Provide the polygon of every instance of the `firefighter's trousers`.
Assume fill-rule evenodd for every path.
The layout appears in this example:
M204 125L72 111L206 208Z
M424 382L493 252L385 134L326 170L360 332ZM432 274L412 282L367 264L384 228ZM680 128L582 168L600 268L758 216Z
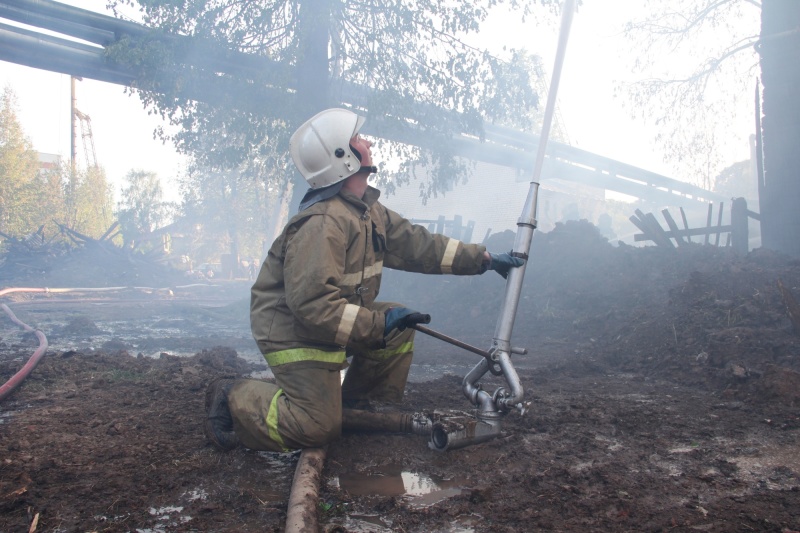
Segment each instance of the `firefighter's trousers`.
M310 360L292 362L270 367L276 379L276 384L255 380L237 380L228 394L228 403L234 422L235 432L245 446L254 450L283 451L324 445L341 436L342 416L342 400L370 400L382 402L399 402L402 398L413 356L414 329L409 328L402 332L395 330L387 339L385 348L378 350L348 348L347 355L353 357L342 382L340 365Z

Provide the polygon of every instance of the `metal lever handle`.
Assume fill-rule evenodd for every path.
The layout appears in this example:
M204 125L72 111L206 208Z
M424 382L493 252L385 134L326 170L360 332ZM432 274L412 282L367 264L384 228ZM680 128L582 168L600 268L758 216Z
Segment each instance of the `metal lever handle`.
M504 374L499 364L495 361L491 353L436 331L424 326L417 324L418 325L411 326L416 330L443 341L484 357L490 365L490 370L493 374L499 376Z

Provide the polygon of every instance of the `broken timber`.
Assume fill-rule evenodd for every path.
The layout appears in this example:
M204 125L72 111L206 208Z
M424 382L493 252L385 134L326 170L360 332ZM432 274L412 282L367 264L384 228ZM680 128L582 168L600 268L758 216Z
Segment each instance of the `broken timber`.
M715 245L719 247L721 234L728 233L726 246L731 246L739 252L744 254L748 252L749 241L748 218L760 220L760 214L748 210L746 200L742 198L736 198L732 200L731 215L731 223L727 225L722 225L724 205L721 201L716 225L712 225L713 215L713 204L708 204L708 213L706 227L689 228L685 213L681 207L681 213L684 229L680 229L667 209L661 210L669 230L663 228L652 213L644 213L638 209L629 219L642 233L634 235L634 241L651 241L662 247L673 248L683 246L691 242L691 236L704 236L704 243L709 244L711 235L715 235Z

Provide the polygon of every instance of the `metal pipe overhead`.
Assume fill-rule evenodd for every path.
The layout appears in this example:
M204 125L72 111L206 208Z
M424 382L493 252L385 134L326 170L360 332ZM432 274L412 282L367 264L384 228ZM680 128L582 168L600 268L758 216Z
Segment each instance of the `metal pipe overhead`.
M135 77L107 62L103 57L103 49L80 43L38 33L0 23L0 60L16 63L35 68L124 85L129 85L135 82Z
M185 53L184 59L195 67L204 68L223 73L242 75L263 81L269 80L284 87L293 80L292 70L266 57L225 48L219 43L192 36L165 33L159 29L49 0L0 0L0 17L59 33L106 47L115 43L126 35L136 39L162 40L174 49Z
M177 61L194 72L178 96L215 105L232 106L242 111L261 113L267 108L273 117L287 118L295 100L296 76L292 68L264 57L225 48L217 43L191 36L169 34L157 29L49 0L0 0L0 17L62 34L94 44L83 43L0 23L0 60L90 79L136 87L137 75L129 66L115 63L105 56L105 47L112 45L124 36L161 41L175 54ZM369 115L371 104L377 98L393 102L395 117L371 116L363 132L414 146L430 146L432 133L419 129L418 124L435 122L442 131L458 132L447 140L454 156L529 171L536 165L532 156L538 149L540 136L489 123L477 123L460 113L408 98L388 98L371 87L361 86L342 80L333 80L331 89L341 104ZM559 179L635 196L662 206L686 202L724 201L720 195L699 187L551 140L547 144L544 179ZM248 98L241 98L242 90L248 90Z
M55 18L39 12L31 11L24 7L15 6L16 2L1 1L0 6L0 18L13 21L79 38L85 41L103 45L113 42L116 38L113 32L92 27L65 19Z
M71 6L50 0L1 0L0 5L0 16L23 23L43 28L105 46L117 40L123 35L141 35L151 30L146 26Z

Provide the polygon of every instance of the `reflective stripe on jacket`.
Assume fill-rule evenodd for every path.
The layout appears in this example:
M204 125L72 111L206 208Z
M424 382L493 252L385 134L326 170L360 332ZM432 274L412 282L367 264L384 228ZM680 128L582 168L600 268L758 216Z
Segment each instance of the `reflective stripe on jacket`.
M421 226L415 225L378 202L380 191L369 186L362 200L346 192L315 204L294 216L272 246L251 291L251 326L254 337L263 354L306 346L328 352L337 352L352 343L380 348L382 344L385 321L384 313L370 309L378 295L383 267L420 273L468 275L483 273L483 246L463 243L445 236L431 233ZM306 360L330 362L330 357L320 358L310 356Z

